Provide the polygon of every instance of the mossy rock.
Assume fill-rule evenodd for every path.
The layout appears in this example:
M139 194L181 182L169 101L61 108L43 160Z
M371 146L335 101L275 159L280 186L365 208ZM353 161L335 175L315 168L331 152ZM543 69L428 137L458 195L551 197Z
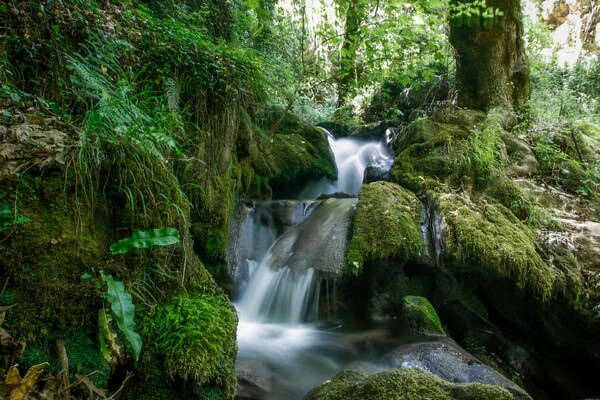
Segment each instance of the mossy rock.
M393 145L395 151L399 154L410 147L412 145L429 143L434 144L433 139L436 138L435 143L440 143L444 142L450 137L458 136L461 137L465 136L469 133L461 126L440 122L430 119L419 119L410 124L398 138ZM445 137L441 140L440 133Z
M555 274L551 268L537 252L535 235L528 227L524 225L505 207L499 204L475 204L455 194L439 194L432 197L439 208L443 221L443 247L446 255L456 272L472 274L491 280L501 278L511 280L518 288L527 290L535 296L545 300L552 296Z
M142 330L144 340L150 342L148 346L154 349L158 358L163 360L164 372L167 377L190 383L199 388L217 387L225 399L232 398L235 388L235 360L237 351L236 342L237 314L227 299L223 294L210 295L192 294L188 295L178 295L165 305L157 307L154 316L149 316L143 321Z
M431 304L426 298L418 296L407 296L402 299L402 314L403 326L410 331L410 333L414 335L433 336L444 336L446 335L442 327L441 322L435 310Z
M273 137L271 145L269 149L272 159L272 164L274 168L274 178L281 181L292 182L298 179L306 179L311 177L325 176L333 180L336 176L335 164L328 158L329 154L329 148L323 133L323 138L322 147L308 141L306 137L296 133L288 134L277 134ZM324 146L328 146L326 152ZM318 158L324 155L327 157Z
M435 111L431 118L432 121L440 123L461 126L472 127L480 123L485 121L487 115L483 112L478 110L452 108L449 107L445 108L441 108Z
M375 182L361 187L359 194L359 200L353 225L351 242L348 251L347 259L349 270L355 273L360 272L366 260L386 259L392 257L396 257L407 260L416 255L423 247L420 228L420 219L422 211L422 205L418 198L412 193L396 184L388 182Z
M455 112L459 115L454 118L438 118L439 122L433 118L418 120L408 126L395 144L397 155L392 173L392 180L416 193L449 192L451 188L458 187L469 190L480 190L504 175L507 159L505 146L501 139L502 135L506 133L500 124L493 119L486 119L481 122L483 115L479 112ZM464 113L464 118L458 118Z
M427 372L417 369L410 368L406 369L392 369L372 375L362 371L345 371L314 389L305 396L303 400L415 400L428 399L432 400L473 399L482 400L486 399L503 400L516 399L511 393L502 387L475 383L469 383L455 384L447 382Z

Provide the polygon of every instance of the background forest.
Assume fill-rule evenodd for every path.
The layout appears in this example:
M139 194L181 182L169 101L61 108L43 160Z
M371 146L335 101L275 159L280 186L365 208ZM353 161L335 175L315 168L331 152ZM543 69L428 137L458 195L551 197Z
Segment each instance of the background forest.
M327 142L317 124L341 136L382 134L389 129L396 160L390 179L424 204L438 204L460 245L447 247L453 263L490 265L492 279L508 279L533 306L517 317L515 332L527 337L527 317L539 323L540 338L524 340L557 349L557 360L582 359L581 397L596 395L589 379L600 365L598 233L590 234L584 246L568 235L576 231L567 221L598 223L600 172L600 5L594 0L461 1L457 0L231 0L23 1L0 1L0 380L0 398L230 399L234 397L237 315L229 299L233 285L227 248L236 207L240 203L284 197L315 177L337 178ZM349 248L347 277L360 277L377 262L409 264L418 251L371 237L356 220L353 235ZM499 66L488 34L509 24L514 31L515 58L507 68L525 78L482 89L507 77L481 66L474 92L467 81L475 75L466 55ZM474 233L461 230L452 213L465 208L485 217L488 202L502 210L493 229L480 223ZM463 233L483 242L497 233L502 253L462 238ZM568 216L552 213L567 204L572 207ZM471 351L486 347L473 338ZM518 226L518 232L502 231L504 225ZM508 369L518 384L520 371ZM549 193L563 201L558 205L549 200Z

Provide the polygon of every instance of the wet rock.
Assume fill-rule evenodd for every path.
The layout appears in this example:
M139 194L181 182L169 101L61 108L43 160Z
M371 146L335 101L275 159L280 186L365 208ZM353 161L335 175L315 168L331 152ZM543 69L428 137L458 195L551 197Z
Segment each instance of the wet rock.
M237 383L235 397L237 399L252 400L256 399L256 400L265 398L272 391L272 375L271 371L261 363L257 361L251 360L238 359L236 363L236 369Z
M380 160L368 164L365 170L363 181L363 183L370 183L378 181L389 181L391 176L391 171L393 164L393 160Z
M531 398L525 391L493 369L480 361L450 339L446 338L438 341L410 344L401 346L384 356L383 360L387 362L391 368L417 368L430 373L448 382L459 383L471 382L497 386L504 388L511 392L515 398L526 399Z
M356 195L346 192L337 192L333 193L327 194L322 194L317 197L317 200L325 200L333 198L340 199L352 198L356 198Z
M274 270L286 266L293 271L304 271L309 268L313 268L320 273L336 275L341 274L345 266L345 256L348 243L348 236L356 204L357 199L330 199L324 201L312 214L298 225L285 232L271 248L271 265Z

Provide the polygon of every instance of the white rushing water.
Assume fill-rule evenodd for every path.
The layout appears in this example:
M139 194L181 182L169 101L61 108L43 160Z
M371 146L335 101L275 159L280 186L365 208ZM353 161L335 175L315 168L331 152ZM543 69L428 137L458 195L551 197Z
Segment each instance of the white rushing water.
M326 202L278 201L261 204L249 210L245 223L240 229L236 256L238 265L234 266L239 297L235 304L239 313L238 340L238 371L245 360L260 364L274 382L267 399L299 399L309 389L340 371L350 360L347 355L353 350L340 339L340 334L318 328L319 299L322 279L316 271L331 271L331 265L343 260L350 217L357 201L331 199ZM301 199L314 199L322 193L347 192L356 195L362 183L364 170L369 163L391 162L385 143L345 138L337 140L330 136L329 141L336 160L339 181L331 182L324 179L310 183L300 194ZM330 250L340 252L338 243L343 246L341 256L325 254ZM312 263L329 265L308 265ZM254 371L257 365L251 364Z
M328 134L329 143L335 158L336 165L338 170L338 180L334 182L330 181L325 178L311 182L300 192L298 198L303 199L314 199L321 194L329 194L337 192L344 192L357 195L363 180L365 168L370 164L391 165L392 157L384 141L371 141L362 139L346 138L335 139L332 135Z

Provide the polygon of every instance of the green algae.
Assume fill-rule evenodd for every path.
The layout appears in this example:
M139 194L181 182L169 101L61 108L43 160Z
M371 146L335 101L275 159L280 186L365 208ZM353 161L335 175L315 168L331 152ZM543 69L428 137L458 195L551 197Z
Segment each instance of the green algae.
M375 182L367 185L363 185L359 193L359 200L353 224L353 232L347 255L348 269L357 275L362 269L366 260L373 259L385 259L391 257L396 257L406 260L416 255L423 245L420 230L420 220L422 209L419 199L412 193L393 183L387 182Z

